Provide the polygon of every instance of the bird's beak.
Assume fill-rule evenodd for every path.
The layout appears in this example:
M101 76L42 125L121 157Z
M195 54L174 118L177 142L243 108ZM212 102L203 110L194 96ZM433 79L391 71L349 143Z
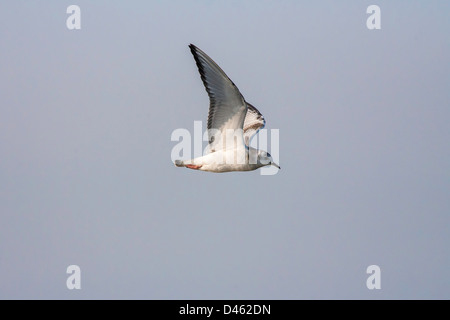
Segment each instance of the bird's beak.
M275 163L273 162L270 164L278 168L279 169L281 169L281 167Z

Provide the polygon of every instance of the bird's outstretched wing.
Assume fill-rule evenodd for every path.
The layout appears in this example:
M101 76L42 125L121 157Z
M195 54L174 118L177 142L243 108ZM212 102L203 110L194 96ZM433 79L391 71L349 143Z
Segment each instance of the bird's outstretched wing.
M226 148L223 140L231 130L236 131L237 141L238 147L244 148L243 127L247 112L247 105L242 95L236 86L218 65L206 54L194 45L190 44L189 46L195 60L204 85L210 99L210 103L207 126L209 134L210 151L216 151L216 147L220 144L221 148ZM221 139L218 139L218 134L221 134Z

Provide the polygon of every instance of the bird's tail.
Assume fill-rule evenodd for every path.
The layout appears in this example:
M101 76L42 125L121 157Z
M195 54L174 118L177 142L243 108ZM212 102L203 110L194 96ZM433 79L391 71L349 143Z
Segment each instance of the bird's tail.
M184 161L180 160L175 160L174 164L176 165L174 166L181 167L185 167L185 165Z

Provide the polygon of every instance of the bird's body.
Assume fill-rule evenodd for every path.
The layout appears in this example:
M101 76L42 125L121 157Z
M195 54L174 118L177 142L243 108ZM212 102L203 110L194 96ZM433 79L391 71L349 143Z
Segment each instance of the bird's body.
M250 171L255 170L265 165L257 161L258 150L250 146L248 149L220 150L209 153L203 156L192 159L193 160L183 161L178 160L174 163L177 166L204 171L215 172L245 171Z
M197 47L191 44L190 48L195 60L205 87L210 99L210 105L208 119L209 152L203 156L186 161L176 160L175 165L179 167L186 167L192 169L211 172L251 171L267 165L279 166L273 162L271 156L267 152L253 148L249 146L251 137L265 126L265 120L261 113L253 106L246 101L236 86L213 60Z

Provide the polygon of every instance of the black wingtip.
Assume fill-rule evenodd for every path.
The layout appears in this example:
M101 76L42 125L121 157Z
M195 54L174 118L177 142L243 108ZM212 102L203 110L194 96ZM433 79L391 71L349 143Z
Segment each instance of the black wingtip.
M194 45L192 44L189 45L190 50L194 57L196 57L198 48Z

